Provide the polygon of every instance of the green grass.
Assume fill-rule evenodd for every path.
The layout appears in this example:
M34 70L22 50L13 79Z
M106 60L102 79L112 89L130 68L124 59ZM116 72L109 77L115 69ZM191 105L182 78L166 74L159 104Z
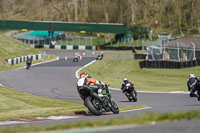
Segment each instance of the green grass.
M14 39L6 35L6 31L1 31L0 34L0 71L13 69L24 65L23 63L15 65L12 65L6 64L5 59L17 57L27 55L34 54L38 54L42 53L42 51L38 49L34 49L29 47L28 45ZM48 60L56 57L50 56L48 56L45 60ZM45 61L44 60L40 60L43 61Z
M85 121L68 123L56 125L44 126L24 126L12 127L0 128L0 132L8 133L25 132L29 132L48 131L53 131L57 130L57 131L70 129L75 128L77 129L77 127L81 129L82 128L93 128L102 127L102 129L106 126L114 126L123 125L140 124L140 125L144 124L148 124L154 122L168 122L176 120L188 120L196 118L200 118L200 111L190 111L186 112L168 113L148 113L138 116L121 117L115 118L104 119L92 121Z
M74 114L79 111L87 111L83 104L81 103L70 101L64 101L51 98L40 97L25 93L2 87L0 87L0 121L11 120L15 120L24 118L28 118L43 117L53 115L57 115Z
M0 59L3 60L7 59L8 58L12 58L24 55L34 54L38 54L43 52L42 51L37 49L30 48L28 45L17 40L10 37L6 36L6 32L4 31L2 32L1 30L0 35Z
M196 67L180 69L140 69L139 66L139 60L129 59L121 59L119 58L128 57L133 58L133 55L105 55L104 59L100 61L97 61L91 65L80 71L81 72L86 72L90 74L91 76L108 84L112 87L115 88L120 88L123 78L126 77L133 83L135 84L136 90L141 91L160 91L164 92L175 91L187 91L187 88L186 83L188 79L188 74L193 73L197 75L195 76L199 76L200 66ZM118 58L117 60L115 59Z
M55 116L80 113L88 113L88 111L86 107L82 103L70 101L65 101L59 100L52 98L48 98L36 96L29 94L2 87L0 87L0 121L11 120L15 120L25 118L45 117L50 116ZM136 109L140 108L144 108L146 106L140 105L132 105L130 106L119 106L121 112L122 111Z

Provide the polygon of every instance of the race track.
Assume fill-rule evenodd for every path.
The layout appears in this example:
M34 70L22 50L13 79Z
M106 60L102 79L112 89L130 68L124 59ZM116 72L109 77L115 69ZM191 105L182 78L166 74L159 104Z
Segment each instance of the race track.
M74 51L54 50L47 50L46 53L56 55L60 57L60 60L33 66L28 71L24 68L13 70L8 71L0 72L0 84L1 84L7 87L12 88L19 91L30 93L34 95L49 97L65 100L82 101L79 96L76 89L76 80L75 73L78 69L94 60L96 56L91 53L93 52L86 52L86 56L84 56L82 61L74 63L72 60L74 56ZM140 114L143 112L174 112L178 111L178 112L190 110L195 110L200 108L200 102L198 102L196 98L190 98L188 94L181 94L159 93L138 93L138 102L136 103L128 102L127 98L120 91L116 90L111 90L114 100L120 105L145 105L152 108L150 108L138 111L122 112L117 115L104 115L96 117L97 116L92 116L82 117L74 119L70 119L54 121L36 122L33 124L51 124L67 122L85 120L93 120L101 118L116 117L126 115L131 115ZM68 57L67 61L63 58ZM105 53L108 54L114 54L112 53Z

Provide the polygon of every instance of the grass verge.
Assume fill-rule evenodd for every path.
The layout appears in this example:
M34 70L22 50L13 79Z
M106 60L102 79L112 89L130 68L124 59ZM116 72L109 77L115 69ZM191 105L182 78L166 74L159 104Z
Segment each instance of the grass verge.
M108 84L112 87L115 88L120 88L123 78L126 77L135 84L136 90L141 91L157 91L161 92L180 91L187 91L187 88L186 83L188 79L188 74L193 73L197 76L199 76L200 66L196 67L180 69L140 69L139 64L139 60L135 60L133 59L133 55L105 55L104 59L100 61L96 61L96 62L80 71L80 73L82 72L86 72L90 74L91 76ZM124 58L127 57L129 58Z
M29 45L28 45L10 37L7 34L6 36L7 31L0 31L0 71L9 70L24 66L25 66L25 63L22 63L14 65L10 65L5 62L5 59L17 57L27 55L34 54L38 54L42 53L42 50L30 48ZM44 59L39 60L35 61L32 62L34 63L41 62L49 60L56 58L55 56L51 55L46 55L48 56Z
M0 121L11 120L15 120L25 118L45 117L52 115L56 115L73 114L81 110L83 111L87 111L83 104L77 102L69 101L64 101L51 98L40 97L25 93L2 87L0 87L0 107L1 105L0 112Z
M79 127L80 128L93 128L107 126L125 125L138 124L148 124L154 122L168 122L176 120L188 120L196 118L200 118L200 111L198 110L199 111L194 111L171 113L147 113L139 116L135 116L112 118L102 120L90 121L85 121L69 123L62 124L50 126L24 126L12 127L0 128L0 132L8 133L25 132L31 132L46 131L65 130Z
M8 64L4 64L4 63L0 61L0 67L1 65L0 70L1 71L10 70L25 66L26 66L26 63L25 62L13 65ZM43 62L51 60L56 59L56 56L52 55L48 55L48 53L44 59L37 60L33 60L32 64L39 63L39 62Z
M73 114L88 113L88 111L86 107L82 103L70 101L57 100L57 99L41 97L17 91L3 87L0 87L0 121L12 120L16 120L24 118L29 118L44 117L53 116L66 115ZM146 106L140 105L134 105L132 106L119 106L121 112L122 111L136 109L140 108L144 108Z

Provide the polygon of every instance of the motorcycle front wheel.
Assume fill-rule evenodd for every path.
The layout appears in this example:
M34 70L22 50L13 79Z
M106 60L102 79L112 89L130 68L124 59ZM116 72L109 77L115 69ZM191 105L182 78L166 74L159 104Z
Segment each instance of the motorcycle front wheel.
M132 98L133 102L137 102L137 92L136 91L132 91Z
M93 104L93 103L95 99L93 99L89 96L85 99L84 103L85 101L85 104L90 112L95 115L100 116L98 115L102 115L102 113L99 108L98 110Z
M111 110L114 114L119 114L119 109L117 104L113 101L112 100L111 105L112 105Z

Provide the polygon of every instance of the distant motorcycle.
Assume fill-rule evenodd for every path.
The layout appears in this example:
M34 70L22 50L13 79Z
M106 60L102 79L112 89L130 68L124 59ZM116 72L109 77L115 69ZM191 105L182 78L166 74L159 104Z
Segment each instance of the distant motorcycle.
M103 54L101 54L97 56L96 59L97 60L102 60L103 58Z
M78 62L79 58L78 60L78 57L75 57L73 60L73 62Z
M133 102L137 102L137 93L133 85L134 84L129 83L127 84L126 84L125 88L126 86L126 88L124 92L123 92L131 103L132 100Z
M28 58L26 62L26 69L29 69L32 63L32 59L30 58Z
M73 62L77 62L81 60L82 60L82 56L75 56L73 60Z
M106 85L105 84L103 91L102 89L98 89L101 90L102 97L101 95L100 99L102 100L97 99L94 94L93 96L91 92L88 88L88 90L84 89L79 92L85 97L86 97L84 101L85 106L86 106L91 113L95 115L102 115L102 112L107 112L111 111L115 114L118 114L119 113L119 109L118 106L111 97L111 95L110 91L105 91L108 90L108 86ZM93 92L96 93L98 94L98 92Z

